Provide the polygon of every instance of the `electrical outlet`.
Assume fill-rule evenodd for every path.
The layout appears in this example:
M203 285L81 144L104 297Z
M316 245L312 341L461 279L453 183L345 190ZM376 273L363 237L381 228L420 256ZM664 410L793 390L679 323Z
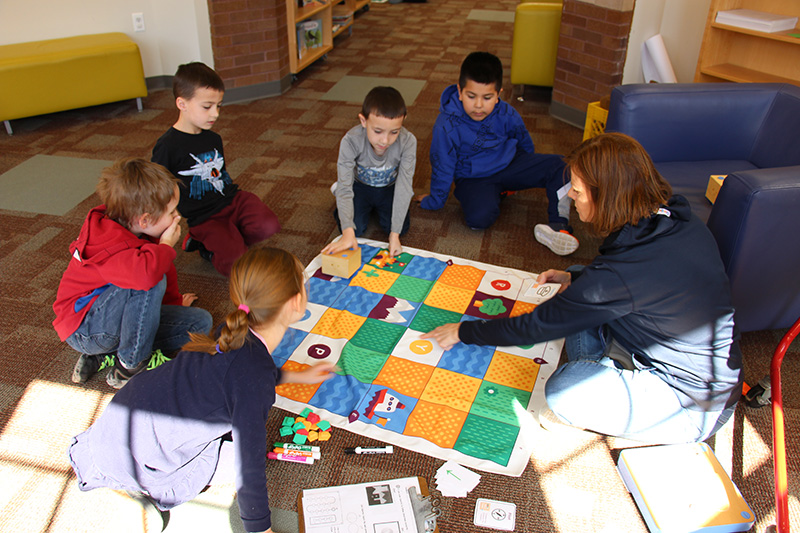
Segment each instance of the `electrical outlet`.
M144 16L143 13L132 13L133 26L135 32L144 32L145 30Z

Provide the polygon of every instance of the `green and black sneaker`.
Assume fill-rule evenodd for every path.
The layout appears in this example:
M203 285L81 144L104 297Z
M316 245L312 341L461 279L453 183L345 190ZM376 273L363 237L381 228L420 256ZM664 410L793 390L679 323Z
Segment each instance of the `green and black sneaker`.
M115 355L111 354L93 355L81 354L73 370L71 379L75 383L85 383L94 374L103 369L114 366L115 362Z

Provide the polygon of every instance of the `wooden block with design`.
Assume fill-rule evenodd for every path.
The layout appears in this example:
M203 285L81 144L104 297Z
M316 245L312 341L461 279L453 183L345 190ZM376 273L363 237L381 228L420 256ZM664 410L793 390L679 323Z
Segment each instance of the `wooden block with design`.
M322 254L322 270L323 274L344 278L350 278L361 265L361 248L356 248L355 250L349 249L333 254Z

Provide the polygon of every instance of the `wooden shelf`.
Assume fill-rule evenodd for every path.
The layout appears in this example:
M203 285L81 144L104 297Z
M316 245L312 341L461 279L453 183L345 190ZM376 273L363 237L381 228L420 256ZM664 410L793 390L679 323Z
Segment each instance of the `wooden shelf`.
M725 81L742 83L747 82L789 83L800 86L800 38L789 35L800 32L797 28L793 30L773 33L769 33L717 23L715 19L718 11L737 9L749 9L789 16L800 16L800 3L796 0L711 0L704 36L699 55L694 81L699 82L716 82Z
M291 74L296 75L305 68L328 53L333 47L332 22L332 2L316 3L301 8L297 6L297 0L286 0L287 16L287 26L289 46L289 62ZM301 58L299 52L297 24L313 20L320 20L322 28L322 45L318 47L307 49Z
M333 32L333 37L335 38L347 30L352 28L353 24L353 20L351 19L348 23L341 26Z

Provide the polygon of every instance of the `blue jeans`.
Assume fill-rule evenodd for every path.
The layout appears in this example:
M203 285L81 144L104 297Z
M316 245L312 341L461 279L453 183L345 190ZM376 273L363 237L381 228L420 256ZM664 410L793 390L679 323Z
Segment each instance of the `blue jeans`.
M110 286L96 300L79 327L66 341L75 350L85 354L94 355L116 353L119 360L125 368L132 369L151 355L154 349L170 352L179 350L189 339L188 332L208 333L212 325L212 317L207 311L197 308L161 304L166 288L166 279L164 278L150 290L144 291Z
M605 355L607 343L611 341L603 326L595 330L588 330L566 337L567 363L558 368L545 385L545 395L548 405L560 418L573 425L603 434L654 444L670 444L701 441L713 435L732 415L735 405L723 411L705 412L683 407L675 390L659 377L652 367L644 367L634 359L635 370L626 370L618 363Z
M391 233L395 184L384 187L375 187L353 180L353 221L355 225L354 232L356 237L360 237L366 230L369 223L371 214L374 210L377 214L380 226L385 233ZM407 212L400 235L406 234L410 226L410 216ZM334 216L341 232L341 223L336 209Z

